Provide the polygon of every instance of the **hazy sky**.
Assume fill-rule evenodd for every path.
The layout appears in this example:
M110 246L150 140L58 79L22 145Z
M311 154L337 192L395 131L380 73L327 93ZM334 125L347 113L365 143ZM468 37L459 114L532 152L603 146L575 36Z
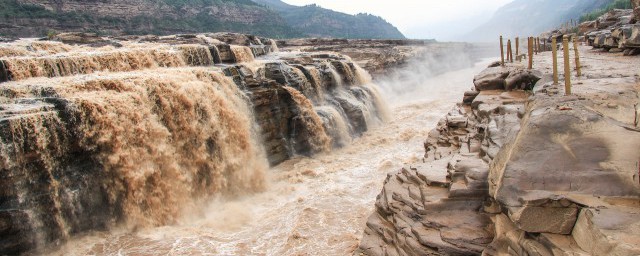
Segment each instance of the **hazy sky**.
M455 40L457 36L462 35L488 20L497 9L514 0L282 0L293 5L306 5L315 3L322 7L350 14L368 13L380 16L397 27L406 37L423 39L430 38L435 38L439 40Z

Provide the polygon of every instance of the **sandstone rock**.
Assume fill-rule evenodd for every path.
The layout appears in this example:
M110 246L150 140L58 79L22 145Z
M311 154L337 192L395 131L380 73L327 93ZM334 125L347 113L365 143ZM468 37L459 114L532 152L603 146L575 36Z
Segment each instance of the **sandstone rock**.
M510 70L506 68L500 67L494 67L492 68L488 68L482 71L481 73L474 77L474 83L476 91L493 90L504 90L506 86L505 81L509 74Z
M464 93L463 102L465 104L471 104L473 101L477 96L481 92L475 91L467 91Z
M623 44L625 47L640 48L640 24L636 24L628 27L629 29L625 31L624 35L625 37L624 44Z
M543 205L541 206L513 207L509 208L509 217L516 225L521 230L533 233L545 233L562 234L566 235L571 233L575 224L579 210L577 206L569 207L552 207Z
M622 208L612 209L589 209L587 208L582 210L572 234L572 236L580 247L592 255L636 255L640 254L640 250L638 242L640 239L640 213L635 209Z
M491 63L487 66L489 68L498 67L502 65L501 61L495 61Z
M505 80L506 84L505 86L505 90L532 90L535 84L541 79L542 75L539 71L526 70L522 69L511 71L508 76Z

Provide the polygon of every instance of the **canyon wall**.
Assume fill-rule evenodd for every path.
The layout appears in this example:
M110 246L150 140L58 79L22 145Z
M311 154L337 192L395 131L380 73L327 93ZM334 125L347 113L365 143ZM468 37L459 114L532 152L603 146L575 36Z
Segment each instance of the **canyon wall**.
M154 36L105 38L90 34L59 34L56 41L21 40L0 45L0 135L0 167L2 175L0 194L0 252L18 253L63 243L71 237L93 230L105 230L121 226L127 229L174 224L184 212L198 211L198 206L218 196L235 197L264 190L264 174L271 164L277 164L295 155L311 155L344 145L384 119L385 107L368 75L346 56L329 53L278 53L274 40L245 35L225 33L158 37Z

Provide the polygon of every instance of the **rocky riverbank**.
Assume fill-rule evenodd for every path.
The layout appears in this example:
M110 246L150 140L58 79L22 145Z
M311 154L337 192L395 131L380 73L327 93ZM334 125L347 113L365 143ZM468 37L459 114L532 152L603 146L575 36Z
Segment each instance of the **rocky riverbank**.
M464 102L453 109L429 135L426 141L424 158L388 175L382 191L375 204L376 210L369 218L360 247L362 253L369 255L633 255L640 253L640 187L638 162L640 158L640 130L638 126L639 58L599 52L586 47L580 47L583 58L583 77L574 77L573 96L564 96L563 85L554 85L550 76L551 53L547 52L534 56L536 71L528 71L519 63L489 68L474 78L475 91L465 93Z

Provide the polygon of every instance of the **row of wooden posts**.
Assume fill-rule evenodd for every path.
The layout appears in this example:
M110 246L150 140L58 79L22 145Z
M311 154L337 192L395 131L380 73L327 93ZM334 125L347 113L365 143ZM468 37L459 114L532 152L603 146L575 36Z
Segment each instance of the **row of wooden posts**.
M569 42L572 37L574 49L576 71L578 77L582 76L581 71L580 58L577 39L576 36L564 35L562 44L563 44L565 88L565 95L571 95L571 73L569 51ZM533 69L533 56L544 51L548 51L546 43L548 41L533 37L528 37L527 41L528 47L528 69ZM507 40L506 49L507 47L506 56L506 60L505 56L503 36L500 36L501 65L505 67L505 60L513 63L513 52L511 39ZM551 47L553 62L553 73L554 85L558 85L558 64L557 41L556 36L552 37ZM515 37L515 50L516 60L520 62L522 61L522 57L519 52L520 46L520 37Z

